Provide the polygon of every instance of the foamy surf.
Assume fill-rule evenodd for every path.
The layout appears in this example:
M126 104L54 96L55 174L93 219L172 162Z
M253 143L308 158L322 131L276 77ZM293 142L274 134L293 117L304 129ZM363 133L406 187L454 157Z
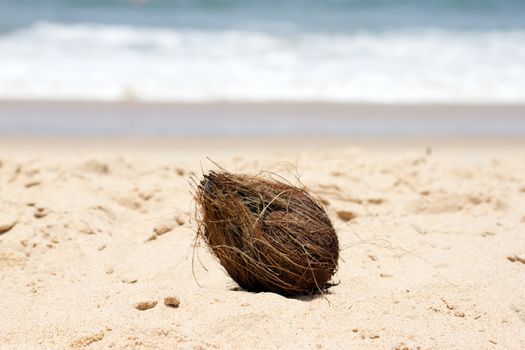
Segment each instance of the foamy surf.
M0 35L0 99L82 100L120 101L125 100L188 102L211 101L304 101L394 103L525 103L525 30L472 30L416 29L381 31L357 31L344 33L270 32L239 30L192 30L97 24L61 24L41 22Z

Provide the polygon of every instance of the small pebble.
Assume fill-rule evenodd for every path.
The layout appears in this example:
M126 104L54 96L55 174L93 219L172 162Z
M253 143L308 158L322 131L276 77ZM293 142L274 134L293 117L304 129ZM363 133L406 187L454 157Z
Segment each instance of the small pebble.
M149 301L145 301L134 304L134 306L137 310L144 311L152 308L156 306L157 302L158 301L151 300Z
M357 216L357 214L351 211L341 210L342 211L338 211L337 214L339 218L346 222L350 221L356 218Z
M179 307L180 303L180 301L177 297L173 296L169 296L164 299L164 304L167 306L175 308Z

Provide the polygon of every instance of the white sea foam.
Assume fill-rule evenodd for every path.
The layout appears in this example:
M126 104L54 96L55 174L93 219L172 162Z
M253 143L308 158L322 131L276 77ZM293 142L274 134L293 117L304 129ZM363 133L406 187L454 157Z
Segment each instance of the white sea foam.
M475 31L413 30L335 34L290 33L286 34L239 31L161 29L93 24L69 25L38 23L31 27L0 35L0 99L58 99L176 101L317 101L396 103L437 102L484 103L525 103L525 31Z

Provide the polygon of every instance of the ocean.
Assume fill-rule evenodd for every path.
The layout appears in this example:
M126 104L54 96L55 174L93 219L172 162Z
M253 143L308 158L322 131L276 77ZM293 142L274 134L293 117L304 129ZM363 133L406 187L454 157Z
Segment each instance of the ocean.
M216 0L0 0L0 100L54 100L180 102L319 102L394 104L525 104L525 0L513 0Z

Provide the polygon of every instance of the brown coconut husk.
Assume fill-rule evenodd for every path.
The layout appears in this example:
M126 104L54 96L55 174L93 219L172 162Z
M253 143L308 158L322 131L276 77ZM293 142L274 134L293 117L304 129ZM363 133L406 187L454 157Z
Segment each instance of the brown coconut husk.
M273 179L260 176L237 175L222 171L218 172L212 171L205 176L197 187L195 195L196 202L200 207L198 237L204 239L232 279L243 289L254 292L273 292L289 296L323 292L333 285L330 281L337 268L339 253L339 245L337 235L330 220L321 204L303 189Z

